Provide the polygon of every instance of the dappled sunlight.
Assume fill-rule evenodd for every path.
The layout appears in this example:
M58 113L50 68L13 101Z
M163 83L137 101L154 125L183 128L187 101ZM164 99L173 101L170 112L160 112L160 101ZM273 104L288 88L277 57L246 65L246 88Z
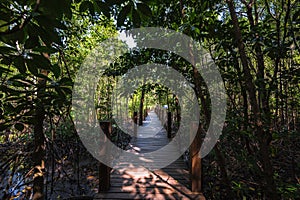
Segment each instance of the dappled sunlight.
M134 199L170 199L190 199L182 194L182 192L178 191L172 186L170 185L171 183L163 181L162 179L150 171L144 168L134 168L132 169L127 169L122 172L116 176L112 175L113 180L116 180L116 182L113 182L112 189L106 195L107 198L110 195L115 195L114 198L123 197ZM122 184L119 190L113 186L118 186L118 182ZM176 186L179 183L173 181L172 184L177 183ZM105 197L104 193L101 197ZM124 195L127 194L127 196Z
M154 112L150 112L150 116L152 120L151 123L144 126L139 127L138 132L140 134L146 134L154 130L160 130L157 134L152 137L144 138L133 138L129 146L128 152L139 155L138 161L126 162L122 162L112 171L111 178L111 187L109 191L105 193L100 193L95 197L102 199L155 199L160 200L171 199L200 199L204 197L200 194L191 193L189 186L189 173L186 165L181 158L177 159L176 161L162 169L152 171L142 166L142 163L151 163L155 160L143 157L144 154L154 151L169 143L170 140L167 138L166 133L162 126L160 121Z
M140 161L147 162L155 162L153 160L149 159L147 159L142 157L138 159L142 160Z

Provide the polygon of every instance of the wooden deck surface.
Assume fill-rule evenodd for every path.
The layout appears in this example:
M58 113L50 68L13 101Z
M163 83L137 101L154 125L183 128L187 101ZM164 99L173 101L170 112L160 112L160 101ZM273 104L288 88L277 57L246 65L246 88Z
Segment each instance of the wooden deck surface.
M109 191L104 193L100 193L93 199L141 199L162 200L171 199L169 200L178 199L196 199L205 200L204 196L201 194L195 194L190 191L189 174L187 167L182 158L180 158L168 166L159 170L151 171L143 167L138 167L128 168L128 166L123 168L119 166L118 170L114 169L111 174L111 186ZM164 146L169 143L170 139L168 140L166 130L161 125L161 123L157 116L154 112L150 112L149 115L151 122L145 122L143 126L138 127L138 137L131 140L129 151L137 154L141 154L154 151ZM144 138L145 134L153 134L154 132L158 133L150 137Z

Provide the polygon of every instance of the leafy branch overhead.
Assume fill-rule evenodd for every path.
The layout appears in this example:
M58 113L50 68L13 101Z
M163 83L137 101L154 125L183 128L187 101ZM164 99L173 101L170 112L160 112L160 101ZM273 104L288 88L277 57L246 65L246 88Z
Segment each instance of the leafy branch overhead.
M95 178L95 184L102 183L89 173L96 172L89 168L83 171L79 161L85 154L74 125L71 107L72 91L76 75L87 56L97 47L104 57L110 53L108 47L99 47L100 43L109 38L115 37L124 30L140 27L163 27L185 34L201 44L208 51L214 62L218 67L226 88L227 112L222 134L212 152L202 160L203 182L203 191L208 199L299 199L300 178L300 140L299 136L300 126L300 2L295 0L278 1L262 0L198 0L41 0L1 0L0 6L0 152L2 157L0 161L0 188L4 190L0 195L0 199L8 199L21 195L38 199L62 198L60 185L55 181L68 181L77 195L84 193L82 188L87 187L90 176ZM114 90L126 73L137 66L156 63L165 65L176 70L189 82L197 97L200 111L200 132L206 132L211 121L211 100L207 86L198 71L183 58L171 52L157 49L146 49L132 48L107 67L101 80L95 85L96 89L94 98L95 114L98 119L103 121L112 120L114 133L113 137L119 146L125 149L130 137L120 130L113 120L114 114L112 105ZM140 124L148 108L166 105L176 121L171 125L174 135L180 125L181 116L180 99L169 89L159 84L159 78L169 75L157 68L157 83L148 83L139 87L122 102L116 111L129 121L138 113ZM194 59L191 47L182 48ZM22 176L21 182L16 183L16 175ZM182 157L190 157L190 152L186 151ZM134 85L133 79L127 83ZM134 37L135 43L141 42ZM125 45L121 42L116 45ZM129 106L123 109L123 105Z

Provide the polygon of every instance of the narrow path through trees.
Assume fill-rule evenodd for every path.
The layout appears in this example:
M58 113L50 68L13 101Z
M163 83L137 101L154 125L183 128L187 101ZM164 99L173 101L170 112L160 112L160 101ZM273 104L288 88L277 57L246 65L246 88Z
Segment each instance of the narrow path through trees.
M101 193L96 196L96 199L157 199L161 200L166 199L205 199L200 193L196 194L191 192L189 181L189 172L182 158L180 158L168 166L159 170L151 171L143 167L138 167L128 168L128 163L124 163L124 169L120 166L118 170L113 170L111 176L111 187L109 191L105 193ZM152 152L168 144L171 139L168 139L166 130L163 127L161 122L154 111L150 111L148 117L152 122L146 121L143 126L140 126L137 133L138 137L131 140L129 151L133 153L140 154ZM152 137L144 137L148 134L150 134L154 132L158 133Z

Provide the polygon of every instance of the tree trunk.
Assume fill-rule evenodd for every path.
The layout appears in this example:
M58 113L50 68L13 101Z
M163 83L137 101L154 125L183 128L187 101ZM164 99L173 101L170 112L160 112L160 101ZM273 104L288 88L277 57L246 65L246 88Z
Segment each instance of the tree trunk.
M232 20L233 25L234 29L234 38L240 54L240 57L243 68L244 77L247 83L247 88L254 119L255 121L255 128L260 150L259 151L260 157L260 161L262 164L263 169L262 171L264 179L264 190L266 198L274 200L278 199L277 191L273 175L273 170L270 158L270 153L268 141L269 139L269 132L264 130L262 117L261 110L267 109L265 104L261 106L264 109L260 109L260 103L258 103L256 93L256 89L253 78L251 74L243 40L236 13L234 2L233 0L227 0L227 2ZM263 78L263 64L261 59L261 55L259 55L259 49L257 49L257 55L256 59L260 68L258 71L259 78ZM260 83L259 86L263 86ZM268 128L265 129L269 130Z
M44 175L45 167L44 163L45 155L45 138L43 128L43 124L45 117L45 111L43 103L43 96L45 91L46 81L46 80L42 78L38 78L37 89L37 100L35 113L34 134L34 148L33 159L35 167L34 171L33 190L33 200L42 200L45 198L44 193ZM41 73L46 76L49 74L46 70L42 70Z
M142 126L143 124L143 106L144 100L145 90L146 89L142 88L142 92L140 101L139 112L139 125Z

